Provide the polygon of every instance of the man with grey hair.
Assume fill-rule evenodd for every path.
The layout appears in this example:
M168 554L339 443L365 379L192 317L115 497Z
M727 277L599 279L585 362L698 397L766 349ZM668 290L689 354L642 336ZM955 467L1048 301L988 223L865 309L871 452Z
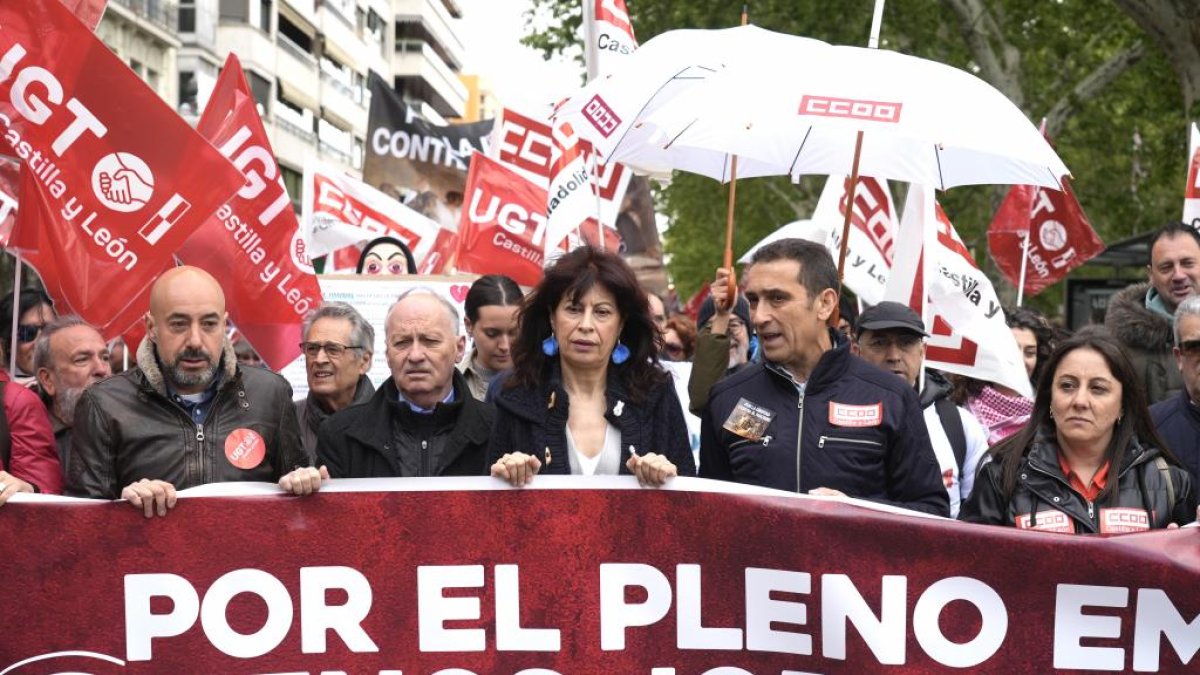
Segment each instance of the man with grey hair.
M56 318L43 328L34 346L33 363L40 390L49 413L61 465L66 466L71 444L70 439L76 406L84 391L93 384L110 376L109 352L106 342L97 330L78 316L70 315Z
M349 304L342 302L326 302L310 314L303 324L304 341L300 344L305 360L309 392L306 398L295 403L303 447L308 453L316 455L318 429L329 416L350 406L369 400L376 390L366 375L371 366L375 336L373 327Z
M1179 394L1150 406L1151 415L1161 438L1180 459L1191 474L1194 481L1200 478L1200 295L1193 295L1179 303L1174 314L1174 343L1173 354L1185 385Z
M455 363L462 358L466 344L457 310L453 304L429 288L415 288L403 293L389 310L385 324L386 354L391 376L367 402L334 414L320 428L317 441L319 462L327 467L330 477L403 477L486 474L485 456L494 417L494 408L473 398Z

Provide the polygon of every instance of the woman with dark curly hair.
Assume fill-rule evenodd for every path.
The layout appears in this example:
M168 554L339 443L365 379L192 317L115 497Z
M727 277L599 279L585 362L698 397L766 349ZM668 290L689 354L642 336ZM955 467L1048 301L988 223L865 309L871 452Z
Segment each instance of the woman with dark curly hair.
M1023 428L1029 420L1034 405L1031 400L1004 386L968 377L959 377L955 379L954 399L956 403L968 409L987 430L989 445L994 445ZM1036 387L1043 365L1053 350L1056 332L1042 314L1029 308L1017 307L1005 311L1006 321L1018 345L1030 382Z
M519 313L520 330L513 348L514 370L496 398L498 413L488 452L492 475L520 487L539 473L590 475L634 474L642 485L660 485L674 475L694 475L695 467L682 410L671 377L657 364L661 338L651 318L648 302L631 269L619 256L586 246L563 255L546 273Z
M967 521L1065 533L1123 533L1185 524L1195 519L1196 499L1190 475L1156 433L1139 379L1125 351L1104 328L1089 326L1060 344L1044 364L1029 425L993 448L979 470L974 489L958 516Z

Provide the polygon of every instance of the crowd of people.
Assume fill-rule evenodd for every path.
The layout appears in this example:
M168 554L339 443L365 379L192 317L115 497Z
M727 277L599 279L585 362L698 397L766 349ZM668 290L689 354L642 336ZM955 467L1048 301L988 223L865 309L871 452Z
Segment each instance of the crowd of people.
M836 267L824 246L797 239L780 239L756 250L738 288L728 282L733 270L718 268L696 322L641 288L631 268L617 255L584 246L558 258L528 295L507 276L485 275L471 285L461 317L457 306L429 288L413 287L394 301L382 326L372 326L352 305L329 301L306 317L302 345L309 394L294 402L286 379L253 362L253 352L230 342L221 285L202 269L181 266L161 275L152 289L146 334L129 369L114 368L111 345L78 317L58 317L45 294L24 290L0 306L0 345L15 355L16 373L0 372L0 505L18 491L125 500L149 517L168 514L180 489L222 481L272 481L291 494L308 495L341 478L488 476L520 488L542 475L634 475L643 486L661 486L677 476L697 476L813 495L848 496L970 522L1067 533L1119 533L1184 525L1196 519L1195 483L1200 466L1200 234L1180 222L1161 227L1151 242L1148 278L1113 297L1105 326L1088 326L1071 335L1033 310L1016 308L1006 314L1034 393L1033 399L997 383L942 373L926 366L926 325L911 308L893 301L862 308L840 296ZM403 248L384 241L366 248L358 267L365 273L411 273L415 267ZM374 354L376 329L383 329L389 376L377 390L367 376ZM664 361L691 362L686 412ZM688 411L700 417L699 450L693 453L685 416ZM9 325L17 301L18 326Z

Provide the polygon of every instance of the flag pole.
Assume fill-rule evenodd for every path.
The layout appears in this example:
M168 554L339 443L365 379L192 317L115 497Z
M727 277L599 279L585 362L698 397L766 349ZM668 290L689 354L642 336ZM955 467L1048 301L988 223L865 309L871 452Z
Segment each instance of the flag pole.
M849 190L849 197L844 217L843 229L838 264L838 296L841 296L844 284L844 264L848 249L849 230L855 203L863 136L861 129L857 134ZM868 48L877 49L885 4L885 0L875 0L869 39ZM836 306L830 318L830 325L836 327L840 319L840 306Z
M589 154L591 167L592 189L595 196L596 208L597 235L599 239L599 244L601 251L606 251L606 239L604 231L604 221L602 215L602 200L599 188L599 178L597 154L595 147L593 145L592 150Z
M20 313L20 304L22 261L20 248L12 248L15 258L13 288L13 313L11 318L10 347L8 370L11 376L16 378L16 361L18 324Z
M736 305L737 282L733 267L733 244L736 195L737 169L738 155L730 155L730 177L728 198L725 247L723 258L723 267L729 270L727 295L728 309L732 309ZM741 16L741 26L748 25L748 4L744 4Z
M1023 238L1022 247L1022 256L1019 277L1019 282L1017 286L1017 291L1016 306L1021 307L1023 302L1024 286L1026 278L1029 246L1029 241L1032 233L1028 229Z

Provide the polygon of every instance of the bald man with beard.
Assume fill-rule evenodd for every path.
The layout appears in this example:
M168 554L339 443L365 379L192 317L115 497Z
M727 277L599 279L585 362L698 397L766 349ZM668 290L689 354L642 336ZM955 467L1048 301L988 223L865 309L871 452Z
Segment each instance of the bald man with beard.
M290 385L282 377L264 369L240 367L226 333L225 298L216 279L196 267L177 267L163 274L152 287L149 312L145 318L147 334L137 351L136 367L90 386L76 407L67 472L67 494L96 498L125 500L149 517L166 514L175 504L175 491L208 483L238 481L271 481L298 495L314 492L324 474L312 468L313 458L302 449Z

